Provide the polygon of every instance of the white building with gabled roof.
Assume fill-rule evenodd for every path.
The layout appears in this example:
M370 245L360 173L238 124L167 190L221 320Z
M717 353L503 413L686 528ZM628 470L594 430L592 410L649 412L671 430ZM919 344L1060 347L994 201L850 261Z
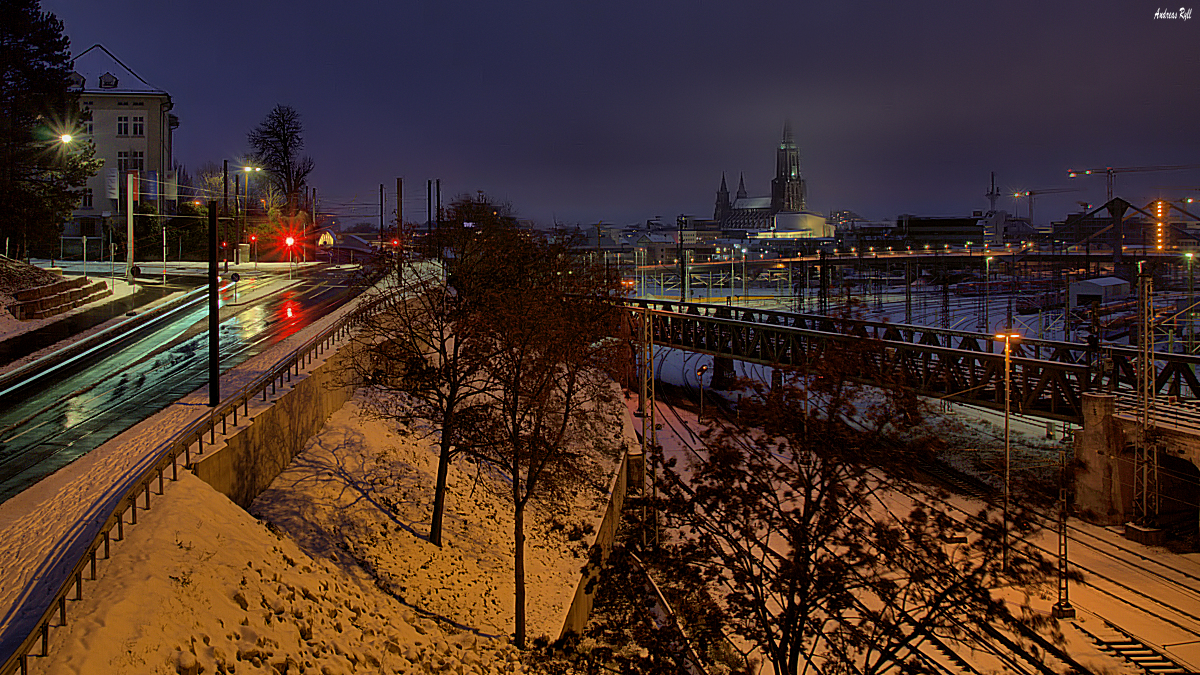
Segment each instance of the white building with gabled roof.
M103 169L86 183L81 201L65 231L65 238L84 236L101 236L105 231L105 224L123 222L126 208L127 175L136 175L138 188L135 200L152 203L159 214L172 211L177 198L177 186L172 165L173 133L180 123L172 112L173 102L167 92L148 83L102 45L96 44L74 57L72 64L71 86L79 95L80 108L90 113L90 120L79 130L82 140L91 142L95 148L95 157L104 160ZM117 227L119 238L124 231L123 224Z

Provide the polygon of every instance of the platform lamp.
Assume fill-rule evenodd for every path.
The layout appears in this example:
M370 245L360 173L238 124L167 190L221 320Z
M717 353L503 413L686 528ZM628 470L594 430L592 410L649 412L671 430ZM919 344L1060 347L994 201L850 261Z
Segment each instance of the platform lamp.
M704 391L704 387L703 376L710 367L707 365L702 365L696 372L700 394L700 403L698 421L702 419L703 415Z
M1005 371L1004 376L1004 459L1003 518L1002 566L1005 572L1009 571L1010 553L1009 534L1010 526L1011 460L1010 426L1011 406L1011 342L1020 338L1020 334L1009 332L995 335L995 339L1004 342Z

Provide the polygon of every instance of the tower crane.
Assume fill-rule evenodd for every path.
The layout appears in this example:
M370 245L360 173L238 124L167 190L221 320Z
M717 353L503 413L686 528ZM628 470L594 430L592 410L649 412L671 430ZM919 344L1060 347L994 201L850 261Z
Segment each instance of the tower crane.
M1044 189L1039 189L1020 191L1013 194L1014 198L1019 199L1023 197L1027 198L1029 215L1030 226L1034 227L1034 197L1040 195L1073 192L1078 192L1079 188L1048 188Z
M1068 177L1073 178L1081 176L1096 175L1103 173L1106 177L1106 203L1112 202L1116 174L1125 173L1170 171L1180 170L1200 169L1200 164L1191 164L1189 165L1169 165L1122 167L1107 167L1100 169L1073 170L1068 172Z

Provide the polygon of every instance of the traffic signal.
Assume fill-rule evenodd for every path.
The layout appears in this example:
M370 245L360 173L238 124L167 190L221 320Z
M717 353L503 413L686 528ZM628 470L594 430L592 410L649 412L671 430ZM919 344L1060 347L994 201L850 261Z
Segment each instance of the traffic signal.
M286 245L289 247L293 246L295 244L295 240L292 236L288 236L285 241Z
M251 242L256 242L257 236L252 234L250 237Z

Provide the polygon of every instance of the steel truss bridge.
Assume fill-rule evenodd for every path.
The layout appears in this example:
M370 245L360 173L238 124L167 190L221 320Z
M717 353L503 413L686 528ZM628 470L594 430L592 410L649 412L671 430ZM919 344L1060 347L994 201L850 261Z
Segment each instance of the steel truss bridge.
M649 315L654 344L775 367L809 369L833 349L854 354L860 381L866 384L907 386L919 394L1002 410L1004 405L1004 346L988 334L812 314L801 314L733 306L638 299L620 300L631 323ZM1138 348L1103 345L1091 350L1084 344L1021 337L1011 344L1013 412L1081 424L1083 392L1136 392ZM1199 356L1155 352L1155 396L1200 399ZM635 326L626 335L638 335Z

